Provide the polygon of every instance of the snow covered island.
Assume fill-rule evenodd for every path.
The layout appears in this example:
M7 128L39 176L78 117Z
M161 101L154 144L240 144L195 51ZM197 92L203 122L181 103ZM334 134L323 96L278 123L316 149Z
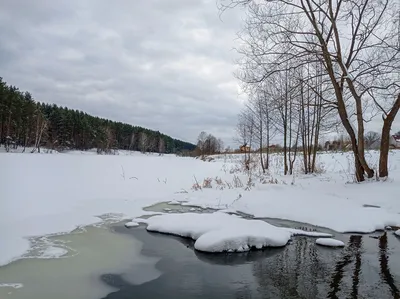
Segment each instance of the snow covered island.
M139 226L139 223L133 221L129 221L131 222L128 222L124 224L126 226L124 227L130 228Z
M196 241L194 245L195 249L204 252L241 252L268 247L282 247L286 245L292 236L299 235L314 237L331 237L330 234L277 227L260 220L247 220L235 215L230 215L220 212L208 214L189 213L181 214L171 214L154 216L141 221L147 224L147 230L190 238Z

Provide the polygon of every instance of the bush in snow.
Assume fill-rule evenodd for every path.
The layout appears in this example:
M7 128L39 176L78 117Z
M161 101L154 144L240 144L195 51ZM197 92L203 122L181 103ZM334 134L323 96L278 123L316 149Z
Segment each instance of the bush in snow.
M205 188L212 188L212 184L211 184L213 179L211 178L206 178L203 180L203 184L202 187Z

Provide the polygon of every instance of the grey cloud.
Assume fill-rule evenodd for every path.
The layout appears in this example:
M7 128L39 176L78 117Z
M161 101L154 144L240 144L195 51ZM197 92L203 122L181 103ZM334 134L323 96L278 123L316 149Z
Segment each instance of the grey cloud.
M219 19L215 1L177 0L99 1L95 0L81 1L45 1L0 0L2 8L0 15L0 26L9 30L0 36L0 60L1 76L9 83L32 92L37 100L58 104L116 120L148 127L193 142L201 130L205 130L223 138L227 144L231 142L237 114L241 106L237 93L236 82L233 77L234 65L234 54L231 50L234 44L235 32L240 28L240 14L233 11L224 16L224 23Z

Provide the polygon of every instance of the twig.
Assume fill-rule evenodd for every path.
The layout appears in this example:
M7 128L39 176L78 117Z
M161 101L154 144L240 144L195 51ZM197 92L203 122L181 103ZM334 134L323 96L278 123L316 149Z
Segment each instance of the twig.
M122 175L123 179L125 180L125 174L123 166L121 164L122 173L121 177Z
M188 191L186 191L186 190L182 188L181 191L175 192L175 194L184 193L188 193Z
M197 186L199 187L201 191L203 191L196 178L194 174L193 176L194 178Z

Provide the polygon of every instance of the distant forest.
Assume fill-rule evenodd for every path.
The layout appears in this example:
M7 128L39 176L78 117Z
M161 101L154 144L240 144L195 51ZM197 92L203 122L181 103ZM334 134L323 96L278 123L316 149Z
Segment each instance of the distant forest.
M120 149L145 152L176 153L195 150L196 145L175 139L159 132L140 127L96 117L80 111L54 105L36 102L29 92L21 92L18 88L8 85L0 76L0 143L5 145L6 149L22 147L33 147L33 151L39 151L43 147L60 151L73 149L82 150L97 148L98 153L110 153L115 150Z

